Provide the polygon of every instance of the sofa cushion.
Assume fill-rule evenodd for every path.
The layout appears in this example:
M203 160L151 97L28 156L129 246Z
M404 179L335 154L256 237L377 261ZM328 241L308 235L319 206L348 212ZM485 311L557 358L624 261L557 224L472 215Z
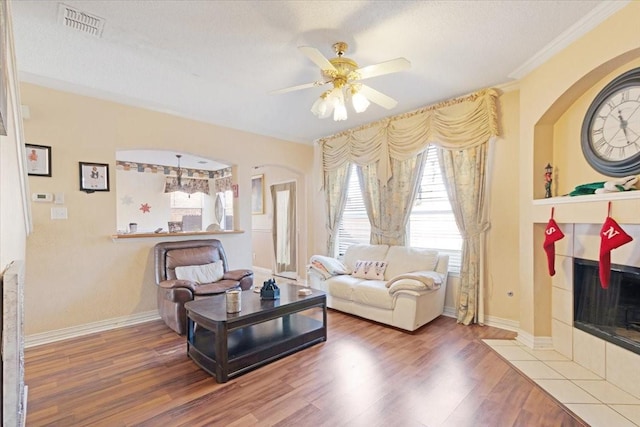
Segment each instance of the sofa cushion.
M394 308L395 298L389 294L389 291L386 287L386 282L382 280L363 280L354 286L352 299L354 303L391 310Z
M352 274L354 277L366 279L377 280L384 280L384 272L388 264L384 261L374 261L358 260L355 265L355 268Z
M416 248L404 246L391 246L388 251L386 256L386 260L388 264L384 276L387 281L401 274L417 271L428 271L435 270L438 260L438 252L431 249Z
M224 273L222 262L223 261L219 260L212 263L200 265L179 266L175 268L176 278L182 280L188 280L199 284L206 283L211 283L219 281L223 277Z
M365 281L365 280L348 275L338 275L325 280L326 292L334 297L352 301L352 294L354 286L359 283Z
M355 263L359 260L384 261L389 247L388 245L355 244L348 247L344 257L344 263L351 272L355 269Z

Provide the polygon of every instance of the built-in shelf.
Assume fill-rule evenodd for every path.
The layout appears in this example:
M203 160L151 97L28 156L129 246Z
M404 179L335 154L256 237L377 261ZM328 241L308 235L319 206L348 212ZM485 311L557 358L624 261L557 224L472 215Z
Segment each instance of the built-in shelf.
M131 233L115 234L110 237L115 240L124 239L149 238L156 238L192 236L222 235L233 234L241 234L245 232L241 230L223 230L219 231L203 231L181 232L175 232L145 233Z

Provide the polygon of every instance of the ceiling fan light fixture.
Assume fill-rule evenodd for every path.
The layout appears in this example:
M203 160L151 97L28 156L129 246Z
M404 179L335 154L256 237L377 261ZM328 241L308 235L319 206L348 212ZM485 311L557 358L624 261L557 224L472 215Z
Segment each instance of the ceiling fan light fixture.
M318 117L321 117L326 114L327 106L327 104L326 97L320 96L320 97L316 99L311 108L311 112Z
M309 46L299 46L300 51L320 68L322 80L269 92L273 94L283 93L328 84L334 85L332 89L325 92L313 102L310 111L319 118L325 118L333 113L334 121L347 120L346 100L350 103L356 113L361 113L367 110L372 102L387 109L392 109L397 105L397 101L388 96L360 83L361 80L397 72L410 68L410 62L404 58L398 58L369 66L361 67L353 60L344 56L349 46L344 42L338 42L333 45L336 57L328 59L317 49Z
M367 110L370 104L370 101L363 94L358 91L352 86L351 91L351 99L352 105L354 109L357 113L361 113Z
M345 106L343 102L335 107L334 113L333 117L334 121L342 121L347 119L347 111Z
M328 117L333 112L334 106L334 101L331 91L325 91L320 97L316 99L311 108L311 112L319 118L323 119Z

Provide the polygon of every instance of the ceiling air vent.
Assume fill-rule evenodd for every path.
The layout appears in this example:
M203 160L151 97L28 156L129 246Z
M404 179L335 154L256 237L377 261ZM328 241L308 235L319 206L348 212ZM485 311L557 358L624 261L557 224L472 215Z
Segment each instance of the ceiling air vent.
M58 21L65 26L80 31L98 38L101 37L105 21L104 19L87 13L70 6L60 3L58 10Z

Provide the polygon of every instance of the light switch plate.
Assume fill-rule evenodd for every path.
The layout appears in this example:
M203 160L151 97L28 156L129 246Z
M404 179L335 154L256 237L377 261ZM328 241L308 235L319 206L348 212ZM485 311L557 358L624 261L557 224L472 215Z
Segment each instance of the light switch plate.
M52 207L51 210L51 218L52 220L59 219L68 219L68 212L66 207Z

